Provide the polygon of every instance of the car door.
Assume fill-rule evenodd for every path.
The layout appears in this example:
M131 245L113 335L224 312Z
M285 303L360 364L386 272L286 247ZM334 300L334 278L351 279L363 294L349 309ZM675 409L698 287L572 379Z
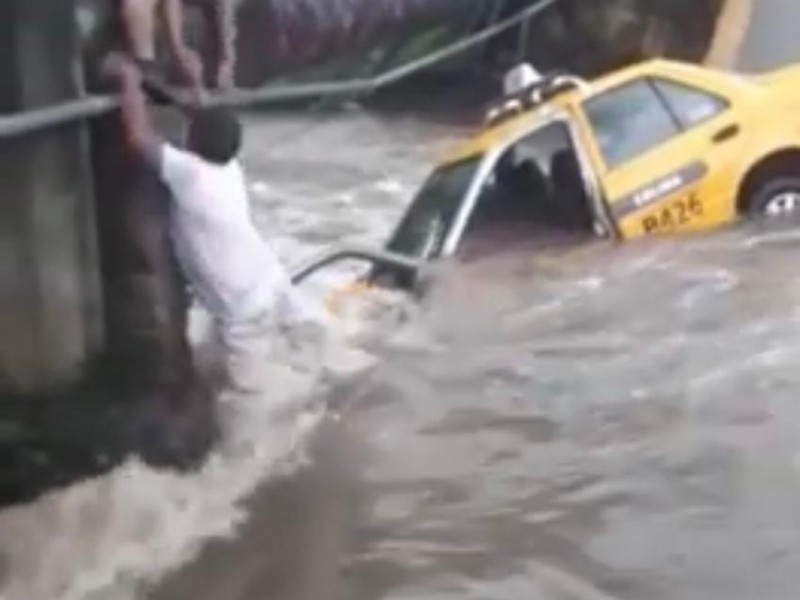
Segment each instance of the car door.
M735 171L744 138L727 97L677 79L651 75L640 77L589 99L582 105L604 166L603 189L619 233L624 238L699 230L718 225L735 217L735 203L730 199L735 192L735 178L730 174Z
M509 231L528 232L532 236L541 226L577 232L586 231L606 236L611 230L607 211L599 193L599 184L582 139L577 135L572 113L565 111L550 111L545 119L538 121L494 149L489 156L473 198L464 206L460 221L464 227L454 229L452 249L461 246L461 252L472 253L461 244L490 221L487 217L493 214ZM510 216L501 218L505 210Z

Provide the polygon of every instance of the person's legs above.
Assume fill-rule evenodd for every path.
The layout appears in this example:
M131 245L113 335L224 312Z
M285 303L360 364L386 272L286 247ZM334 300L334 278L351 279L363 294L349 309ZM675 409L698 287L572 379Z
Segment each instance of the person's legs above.
M168 70L159 65L156 39L159 26L158 18L165 18L164 25L169 33L171 53L183 72L185 81L199 91L202 78L202 66L194 52L183 43L181 13L175 6L179 6L181 0L118 0L119 18L122 24L127 53L141 71L144 88L153 102L162 105L169 105L180 101L170 92Z
M120 0L121 15L124 25L130 53L138 61L152 62L156 60L155 39L155 18L156 10L159 0Z

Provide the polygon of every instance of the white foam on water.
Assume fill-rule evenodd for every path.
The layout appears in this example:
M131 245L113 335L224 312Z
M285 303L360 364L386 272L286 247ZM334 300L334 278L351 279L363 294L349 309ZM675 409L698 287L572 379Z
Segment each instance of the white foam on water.
M400 195L407 193L406 186L401 182L392 178L386 178L374 184L374 188L387 194Z
M232 538L249 519L244 502L264 480L293 474L305 464L307 441L326 414L322 408L307 408L293 415L285 408L303 405L314 390L314 380L308 375L292 370L278 358L264 363L264 395L248 398L226 390L219 399L225 435L224 444L197 473L185 475L155 470L137 460L130 460L110 473L45 496L30 504L0 512L0 572L8 575L5 581L0 580L0 600L133 600L142 597L148 586L193 560L210 540ZM339 309L340 330L350 339L367 336L390 321L395 324L409 304L407 297L387 292L350 297ZM212 325L204 311L192 310L189 321L189 338L201 351ZM350 280L356 272L352 266L325 274L319 287L311 286L312 296ZM331 365L336 374L347 376L347 366ZM342 347L346 362L353 363L353 357Z
M236 536L249 517L243 503L259 484L271 478L289 475L304 465L309 435L326 415L320 410L307 409L294 416L280 415L276 407L303 403L312 392L313 380L287 369L278 360L264 367L265 392L261 398L246 398L227 391L220 400L224 415L225 443L198 472L186 475L157 471L133 459L108 474L52 493L32 503L0 512L0 600L127 600L141 597L147 586L194 559L209 540ZM425 169L415 155L430 152L429 145L442 143L443 131L424 128L425 138L417 129L397 140L397 130L364 115L354 115L313 127L307 136L295 138L295 145L278 149L281 156L292 161L319 154L320 148L338 148L334 157L325 152L324 162L336 159L347 165L367 163L368 173L355 173L349 191L368 193L371 184L386 196L355 206L347 218L359 226L348 234L342 230L340 243L382 243ZM304 179L289 187L269 170L271 159L258 162L262 150L256 142L249 150L252 192L256 217L264 228L286 237L268 236L289 266L327 246L303 240L304 230L339 232L342 224L326 182L314 180L314 170L309 173L311 188L306 191ZM395 317L406 301L380 294L351 300L339 315L348 335L366 335L373 325ZM312 296L320 297L363 271L363 265L348 264L320 275L317 281L304 286ZM292 118L248 121L254 138L278 139L273 130L298 128ZM203 340L210 324L202 313L193 311L190 316L190 337L196 343ZM354 136L377 147L350 143ZM306 125L308 118L300 117L294 120Z
M768 231L753 235L745 240L741 246L745 248L753 248L766 245L777 245L792 242L796 242L800 237L800 232L796 229L786 230Z
M321 365L309 364L310 370L291 368L298 356L265 356L263 371L259 372L264 394L243 396L227 389L218 397L225 441L198 472L186 475L156 470L134 459L105 475L50 494L32 503L0 513L0 566L8 578L0 583L0 600L131 600L141 597L147 587L195 558L209 540L234 537L249 517L243 503L262 481L295 473L307 462L306 448L312 432L326 416L323 406L307 407L308 398L319 391L312 373ZM364 333L369 327L359 320L374 318L395 298L364 297L339 316L343 331ZM196 308L190 312L188 333L202 363L216 360L213 348L209 351L212 324L206 312ZM370 368L371 357L346 346L338 347L340 361L325 365L339 376L349 376L356 367ZM269 344L282 352L281 344Z
M95 600L135 598L144 586L194 558L207 540L233 536L248 517L242 503L264 479L293 473L305 463L306 440L325 414L321 408L307 408L293 415L283 412L287 406L304 401L314 384L308 376L292 370L277 361L264 366L264 395L244 397L228 391L220 399L225 442L198 472L188 475L158 471L132 459L111 473L48 495L33 503L0 513L0 552L8 578L0 596L4 600Z
M266 196L271 193L272 189L266 182L260 181L255 181L250 185L249 190L252 194L263 196Z

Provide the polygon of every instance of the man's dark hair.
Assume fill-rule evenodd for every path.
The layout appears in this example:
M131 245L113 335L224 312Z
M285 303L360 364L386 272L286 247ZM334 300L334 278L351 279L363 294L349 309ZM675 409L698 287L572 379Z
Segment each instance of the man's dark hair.
M192 113L190 120L188 136L189 149L207 161L217 164L226 164L238 155L242 142L242 127L234 113L229 110L221 108L203 108Z

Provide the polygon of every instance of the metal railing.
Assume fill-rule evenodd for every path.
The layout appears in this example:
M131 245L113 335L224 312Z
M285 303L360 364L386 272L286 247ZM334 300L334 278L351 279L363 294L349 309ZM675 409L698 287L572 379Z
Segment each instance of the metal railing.
M476 33L420 58L401 65L371 78L362 78L343 81L328 81L291 85L269 85L251 90L232 90L209 96L204 105L239 107L251 105L276 103L342 95L368 94L395 83L460 54L536 16L561 0L543 0L512 16L496 23ZM0 138L12 137L38 130L101 115L115 109L119 105L113 96L90 96L55 106L0 116Z
M361 260L375 265L391 267L417 274L425 265L424 261L411 258L407 256L383 250L378 250L354 246L347 246L330 249L324 252L292 271L290 277L293 284L299 284L319 270L333 263L348 260Z

